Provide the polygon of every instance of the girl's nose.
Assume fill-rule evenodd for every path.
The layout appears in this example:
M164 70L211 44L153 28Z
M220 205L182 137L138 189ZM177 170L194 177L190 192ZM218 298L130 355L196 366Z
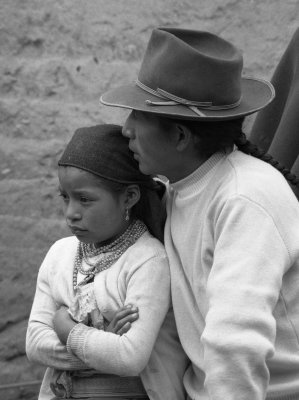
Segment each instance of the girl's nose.
M75 205L70 202L67 206L65 210L65 217L68 222L71 222L82 219L81 218L81 214L80 212Z

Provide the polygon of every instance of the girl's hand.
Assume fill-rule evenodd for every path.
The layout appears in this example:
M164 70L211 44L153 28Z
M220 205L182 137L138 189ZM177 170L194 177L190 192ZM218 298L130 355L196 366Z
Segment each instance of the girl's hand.
M68 336L71 330L76 324L77 323L73 320L68 312L68 308L64 306L61 306L56 312L53 319L53 327L58 337L63 344L66 344Z
M129 304L120 308L115 314L112 320L106 329L107 332L109 332L120 335L120 336L127 332L128 332L131 327L131 324L139 318L138 309L138 308L133 306Z

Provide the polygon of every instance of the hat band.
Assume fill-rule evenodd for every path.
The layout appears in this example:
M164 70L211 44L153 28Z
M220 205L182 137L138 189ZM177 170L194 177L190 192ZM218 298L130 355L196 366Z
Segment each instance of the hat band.
M200 116L205 117L205 114L201 111L197 108L203 108L209 110L222 110L234 108L240 105L242 97L236 102L231 104L225 105L215 105L211 102L200 102L188 100L177 96L166 91L160 88L158 88L155 90L147 86L141 82L137 79L135 83L139 87L145 91L158 97L165 101L159 101L145 100L146 105L159 106L184 105L191 109L195 113Z

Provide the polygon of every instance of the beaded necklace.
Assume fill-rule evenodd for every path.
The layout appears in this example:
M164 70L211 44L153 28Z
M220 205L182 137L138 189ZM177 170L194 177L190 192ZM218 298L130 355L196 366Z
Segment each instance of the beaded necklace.
M123 234L118 237L111 243L99 247L95 247L94 244L86 244L82 242L78 243L77 251L74 264L73 277L73 285L75 291L79 285L81 286L91 281L97 273L107 269L116 262L125 251L138 240L147 229L146 225L141 220L134 220L129 226ZM78 272L87 276L79 283L77 283ZM83 260L90 267L86 271L82 266ZM93 257L103 255L100 260L91 261Z

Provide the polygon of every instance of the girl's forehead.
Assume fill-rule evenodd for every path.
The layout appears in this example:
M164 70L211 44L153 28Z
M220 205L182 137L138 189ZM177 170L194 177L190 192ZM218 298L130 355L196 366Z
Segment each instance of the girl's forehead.
M87 175L92 175L91 173L83 169L73 166L59 166L58 169L58 174L63 175L67 175L71 177L74 176Z
M68 190L93 190L109 192L109 193L122 192L124 189L124 185L113 182L96 175L90 172L76 167L66 166L60 166L59 169L58 176L61 189Z
M68 166L59 166L58 173L58 175L60 182L68 183L72 183L74 185L81 185L85 183L96 185L98 180L99 181L101 180L100 179L90 172L87 171L76 167Z

